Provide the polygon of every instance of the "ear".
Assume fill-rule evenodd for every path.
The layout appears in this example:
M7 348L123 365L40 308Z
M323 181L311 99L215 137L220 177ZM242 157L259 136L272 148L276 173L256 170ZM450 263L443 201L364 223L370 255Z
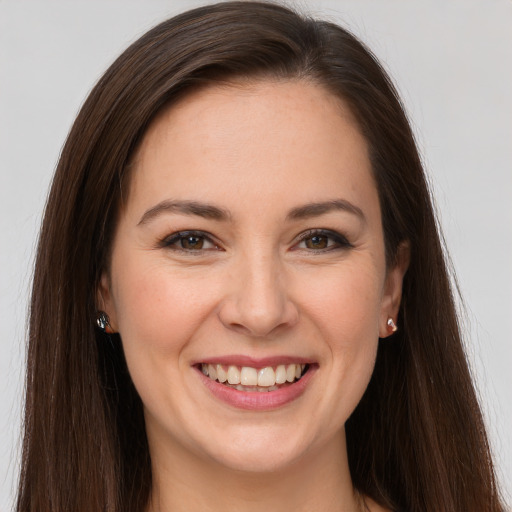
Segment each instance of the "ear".
M97 291L97 309L104 312L108 315L110 327L114 333L118 332L117 325L116 312L111 289L111 282L108 274L105 270L101 276Z
M381 306L381 313L379 323L379 338L385 338L393 334L394 330L387 322L391 318L394 324L396 324L402 295L402 289L403 279L408 268L410 260L410 245L408 241L403 241L398 247L394 264L392 267L388 268L384 288Z

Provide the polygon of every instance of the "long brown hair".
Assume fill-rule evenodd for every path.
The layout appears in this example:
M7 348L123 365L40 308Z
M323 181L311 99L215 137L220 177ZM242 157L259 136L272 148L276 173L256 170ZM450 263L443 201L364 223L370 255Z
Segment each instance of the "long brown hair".
M66 512L75 511L142 512L147 504L151 486L151 468L141 403L128 374L119 338L105 335L95 328L97 286L102 271L108 267L113 232L130 170L130 158L156 113L193 88L221 80L244 79L306 80L324 87L350 106L368 143L381 206L388 263L392 264L401 242L408 240L412 254L404 285L398 332L379 346L375 370L366 393L346 425L350 469L356 489L395 511L502 512L485 430L462 345L447 268L426 181L409 123L393 85L371 52L350 33L332 23L313 20L276 4L257 2L226 2L189 11L158 25L133 44L114 62L89 95L68 136L53 181L40 234L31 303L23 454L17 512Z

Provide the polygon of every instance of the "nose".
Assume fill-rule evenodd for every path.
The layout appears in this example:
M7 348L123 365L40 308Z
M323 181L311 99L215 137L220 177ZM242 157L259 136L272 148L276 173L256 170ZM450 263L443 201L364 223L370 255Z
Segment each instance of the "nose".
M269 257L265 258L254 256L249 258L245 257L230 274L228 292L219 309L219 318L226 328L253 337L265 337L275 334L279 331L293 326L298 322L299 312L295 303L291 298L284 273L276 258Z

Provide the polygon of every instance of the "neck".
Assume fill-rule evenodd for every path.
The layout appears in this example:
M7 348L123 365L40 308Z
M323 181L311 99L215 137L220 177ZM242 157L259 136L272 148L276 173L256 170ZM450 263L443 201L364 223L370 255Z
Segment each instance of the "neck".
M297 512L320 510L327 512L360 512L366 510L364 505L353 489L348 466L344 432L341 432L334 440L312 454L308 454L282 468L266 472L251 472L235 470L185 451L181 446L173 446L166 455L166 449L152 450L153 487L148 512L214 512L230 510L241 510L245 512L254 512L264 510L293 510Z

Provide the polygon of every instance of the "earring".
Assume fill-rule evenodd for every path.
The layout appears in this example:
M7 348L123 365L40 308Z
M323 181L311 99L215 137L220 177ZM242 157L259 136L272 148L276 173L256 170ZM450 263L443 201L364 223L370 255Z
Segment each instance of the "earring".
M398 329L394 321L390 316L387 321L387 325L391 333L395 333Z
M96 320L97 326L105 333L110 334L114 333L110 325L110 321L109 317L106 313L102 311L98 311L98 315Z

